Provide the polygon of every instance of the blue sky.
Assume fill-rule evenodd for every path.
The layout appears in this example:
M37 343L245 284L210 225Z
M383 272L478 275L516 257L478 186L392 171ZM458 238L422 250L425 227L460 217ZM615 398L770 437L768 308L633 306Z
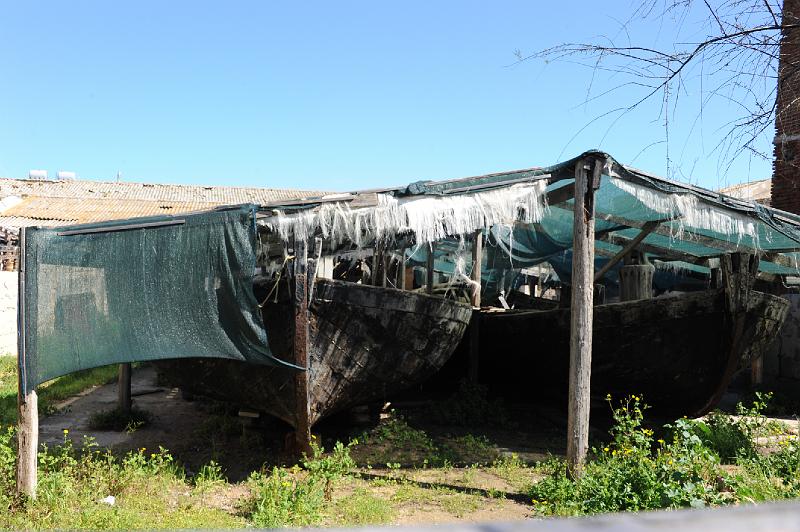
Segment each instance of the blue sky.
M571 63L516 62L514 51L533 52L567 40L586 41L600 34L616 35L636 2L339 2L57 2L5 2L0 19L0 176L24 177L29 169L72 170L85 179L111 180L119 170L126 181L346 190L400 184L423 179L443 179L555 163L597 146L622 161L661 175L667 174L665 131L657 100L615 122L592 119L635 95L627 91L584 105L592 70ZM718 123L733 111L725 105L707 106L700 127L688 93L688 107L671 117L670 176L712 188L771 176L770 162L741 157L725 172L713 150ZM677 38L671 21L643 21L634 28L632 38L661 44ZM593 91L599 92L616 81L594 79Z

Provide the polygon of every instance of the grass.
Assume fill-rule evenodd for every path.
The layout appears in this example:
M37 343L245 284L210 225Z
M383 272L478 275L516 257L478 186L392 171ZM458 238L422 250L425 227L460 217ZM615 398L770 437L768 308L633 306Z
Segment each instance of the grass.
M768 394L755 395L751 406L738 406L735 416L717 412L699 420L680 419L654 432L644 424L646 408L641 398L632 396L612 404L614 423L605 442L594 448L580 480L569 479L563 459L554 458L530 465L513 454L500 455L494 443L482 434L440 432L395 413L347 445L336 442L327 453L315 444L313 454L296 465L265 466L237 484L229 481L220 463L209 461L190 476L166 449L137 449L118 456L99 448L89 439L77 446L65 436L63 444L40 451L38 497L34 500L19 499L14 492L15 458L15 418L16 369L14 361L0 359L0 407L7 401L14 406L0 412L0 529L57 529L210 528L348 526L473 519L495 516L504 520L534 516L584 515L602 512L740 504L800 496L800 442L783 424L764 417L770 398ZM116 376L115 366L61 378L42 387L40 396L46 405ZM211 407L214 422L197 429L203 433L240 438L241 430L224 411ZM461 413L494 411L498 403L477 402ZM97 423L121 425L119 413L105 413ZM253 440L256 447L264 444L263 435ZM441 409L455 411L452 402Z
M94 413L89 420L89 428L95 430L125 431L132 432L147 425L151 420L151 414L135 407L132 407L129 412L124 412L118 407L113 409Z
M109 382L117 377L117 365L111 365L78 372L58 378L38 386L39 406L41 412L46 413L51 410L53 404L70 397L90 387ZM17 423L17 361L15 357L0 357L0 426Z

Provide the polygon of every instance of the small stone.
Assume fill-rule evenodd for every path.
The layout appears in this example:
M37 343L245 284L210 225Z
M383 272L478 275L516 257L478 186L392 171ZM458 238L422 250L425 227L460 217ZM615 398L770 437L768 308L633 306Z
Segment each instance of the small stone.
M114 506L116 501L115 497L113 496L108 496L98 501L99 503L106 504L110 506Z

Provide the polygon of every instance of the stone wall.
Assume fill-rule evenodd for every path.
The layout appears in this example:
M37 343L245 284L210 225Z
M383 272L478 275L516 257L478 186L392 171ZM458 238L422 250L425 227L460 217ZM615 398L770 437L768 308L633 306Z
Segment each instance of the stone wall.
M0 356L9 354L16 355L17 351L17 303L18 279L17 272L12 272L0 271Z

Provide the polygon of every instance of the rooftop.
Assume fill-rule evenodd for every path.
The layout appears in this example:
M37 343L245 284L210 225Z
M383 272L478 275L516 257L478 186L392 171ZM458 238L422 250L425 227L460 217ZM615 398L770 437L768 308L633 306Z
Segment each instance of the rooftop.
M288 189L161 184L75 180L43 180L0 178L0 227L51 226L93 222L163 214L176 214L212 208L220 205L250 203L260 204L321 195L325 192Z

